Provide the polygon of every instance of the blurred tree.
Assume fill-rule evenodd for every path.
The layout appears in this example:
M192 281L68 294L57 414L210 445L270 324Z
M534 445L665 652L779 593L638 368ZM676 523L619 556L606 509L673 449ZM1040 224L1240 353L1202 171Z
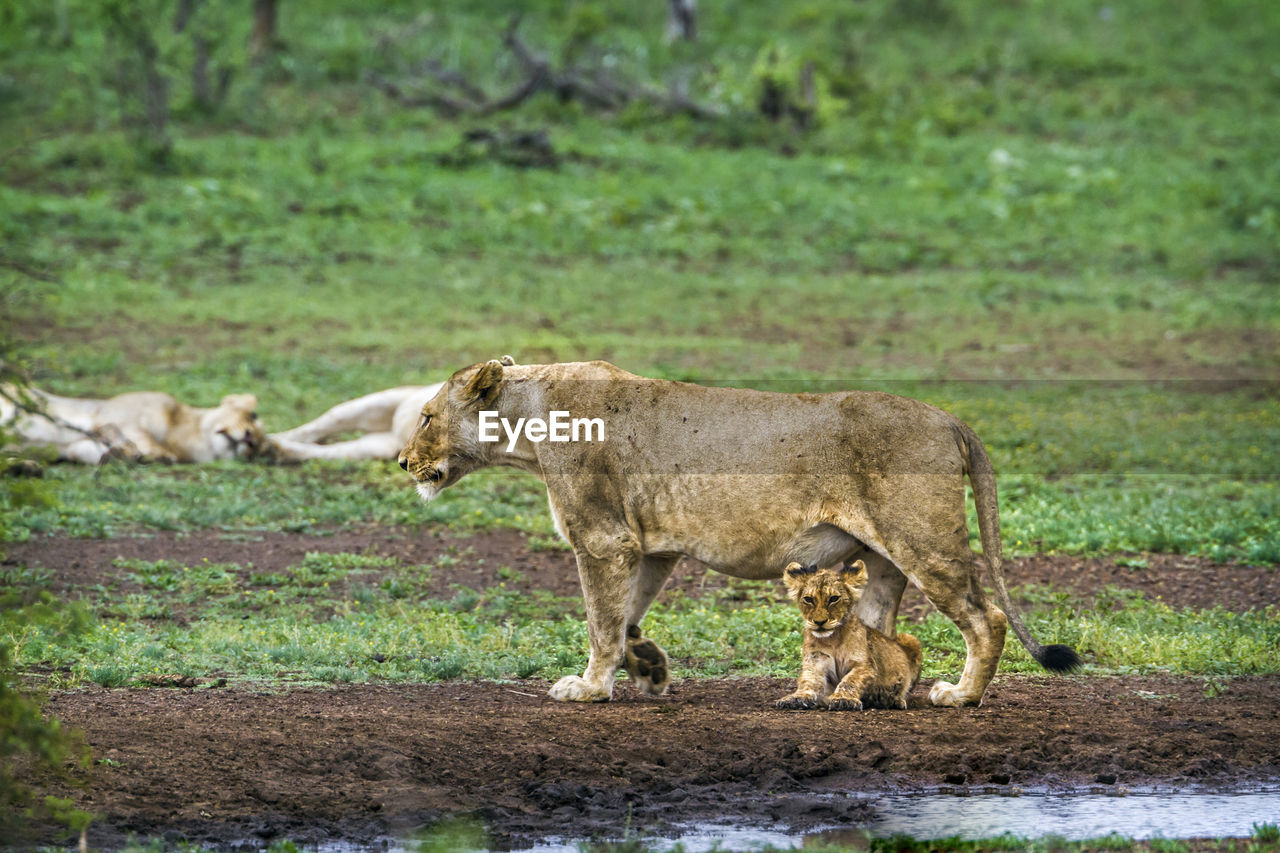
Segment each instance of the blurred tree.
M278 43L277 29L278 13L277 0L253 0L253 26L250 39L250 52L255 62L263 60L277 49Z
M697 41L697 13L696 0L668 0L668 13L665 37L668 43L680 40L689 41Z
M112 80L124 103L134 103L141 106L140 114L126 117L126 124L132 124L139 132L139 139L148 158L156 162L167 161L172 151L172 140L168 134L170 81L161 68L161 52L141 3L126 0L111 0L102 6L107 24L107 33L123 50Z

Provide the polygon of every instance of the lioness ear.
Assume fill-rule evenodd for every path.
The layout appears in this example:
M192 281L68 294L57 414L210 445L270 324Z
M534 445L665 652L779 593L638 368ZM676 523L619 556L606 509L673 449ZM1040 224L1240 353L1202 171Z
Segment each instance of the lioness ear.
M514 358L510 355L503 355L499 360L502 365L507 367L516 365Z
M221 406L232 408L237 408L249 411L256 409L257 405L257 399L255 395L251 394L232 394L223 397L221 401Z
M498 360L490 360L479 369L476 374L469 382L464 391L464 396L467 401L486 403L494 397L503 375L503 364Z

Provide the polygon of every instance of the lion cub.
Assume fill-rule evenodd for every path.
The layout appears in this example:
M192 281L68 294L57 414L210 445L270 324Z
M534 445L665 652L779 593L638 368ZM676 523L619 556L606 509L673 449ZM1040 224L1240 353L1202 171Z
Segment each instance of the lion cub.
M858 561L837 569L819 570L816 565L805 567L794 561L783 571L786 587L805 619L801 672L794 692L777 701L777 707L784 709L824 708L830 710L861 710L864 706L906 709L906 696L920 677L922 658L921 643L913 636L903 633L893 639L861 622L854 611L866 582L865 563Z

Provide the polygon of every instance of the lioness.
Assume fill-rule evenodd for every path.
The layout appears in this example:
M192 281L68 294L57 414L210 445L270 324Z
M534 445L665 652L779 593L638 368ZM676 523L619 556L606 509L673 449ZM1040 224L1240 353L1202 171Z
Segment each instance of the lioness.
M806 567L793 561L782 574L789 594L797 604L805 621L802 650L802 668L795 691L776 702L781 709L819 708L856 711L868 707L907 709L906 697L919 678L922 661L921 645L914 636L902 632L893 638L863 624L854 611L866 581L865 564L859 560L835 570L820 570L816 564Z
M105 400L63 397L32 388L20 390L6 385L0 394L0 424L15 433L25 446L52 446L59 459L97 465L109 457L137 461L201 463L221 459L252 458L265 450L266 436L255 410L258 402L252 394L233 394L224 397L216 408L191 407L162 392L129 392Z
M648 693L667 689L665 653L639 635L638 625L682 555L689 555L719 571L744 578L774 578L789 563L832 565L858 556L866 563L869 580L856 612L863 622L892 637L900 597L908 578L958 626L966 641L967 659L959 683L936 682L929 695L933 704L978 705L999 662L1008 620L1033 656L1048 669L1067 670L1079 663L1074 651L1064 646L1042 646L1029 634L1010 602L1003 578L994 471L981 442L964 422L920 401L879 393L783 394L646 379L601 362L517 366L508 358L462 368L422 409L420 422L398 458L427 500L474 470L505 464L532 473L546 483L553 521L575 552L586 606L591 657L582 676L565 676L549 692L557 700L607 701L620 666ZM598 441L539 441L526 429L510 441L481 440L481 411L515 425L559 411L604 421L604 436ZM965 517L965 475L973 484L983 547L1003 611L988 602L980 584ZM649 675L635 665L643 643Z
M441 389L442 382L427 386L407 386L388 389L338 404L314 420L293 429L270 435L275 459L286 462L313 459L394 459L415 430L423 406ZM358 430L366 434L348 440L325 443L332 437Z

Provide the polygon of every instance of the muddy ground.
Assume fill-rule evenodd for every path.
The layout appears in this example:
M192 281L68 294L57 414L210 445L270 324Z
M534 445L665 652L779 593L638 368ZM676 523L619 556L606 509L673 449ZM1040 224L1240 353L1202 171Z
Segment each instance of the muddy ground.
M566 706L544 698L549 682L350 687L265 692L245 687L186 689L90 689L54 694L47 707L68 726L82 730L98 761L83 790L49 786L99 815L88 836L94 847L116 847L131 834L218 844L264 844L275 838L370 842L458 814L486 823L496 846L519 846L540 835L608 836L629 825L654 831L680 823L731 818L804 827L858 823L875 805L840 794L961 788L994 791L1201 785L1229 787L1280 780L1280 678L1231 679L1222 693L1196 678L998 677L980 709L938 709L927 706L928 681L915 688L909 710L842 713L776 711L771 702L791 689L784 679L684 680L667 697L646 699L621 682L610 705ZM470 537L381 530L321 537L269 533L244 542L207 534L107 540L43 539L10 548L7 561L48 566L64 591L122 577L114 557L240 562L255 571L276 571L297 563L307 551L366 551L426 564L443 552L467 558L429 584L448 595L456 584L480 587L496 582L501 565L521 573L512 583L572 595L578 591L571 558L563 552L531 552L520 535L506 532ZM1259 567L1216 565L1192 558L1148 555L1138 568L1103 559L1040 557L1011 560L1007 571L1013 583L1049 583L1086 594L1112 584L1181 606L1250 609L1280 599L1280 572ZM684 567L672 585L694 595L724 582ZM909 597L911 613L928 606Z

